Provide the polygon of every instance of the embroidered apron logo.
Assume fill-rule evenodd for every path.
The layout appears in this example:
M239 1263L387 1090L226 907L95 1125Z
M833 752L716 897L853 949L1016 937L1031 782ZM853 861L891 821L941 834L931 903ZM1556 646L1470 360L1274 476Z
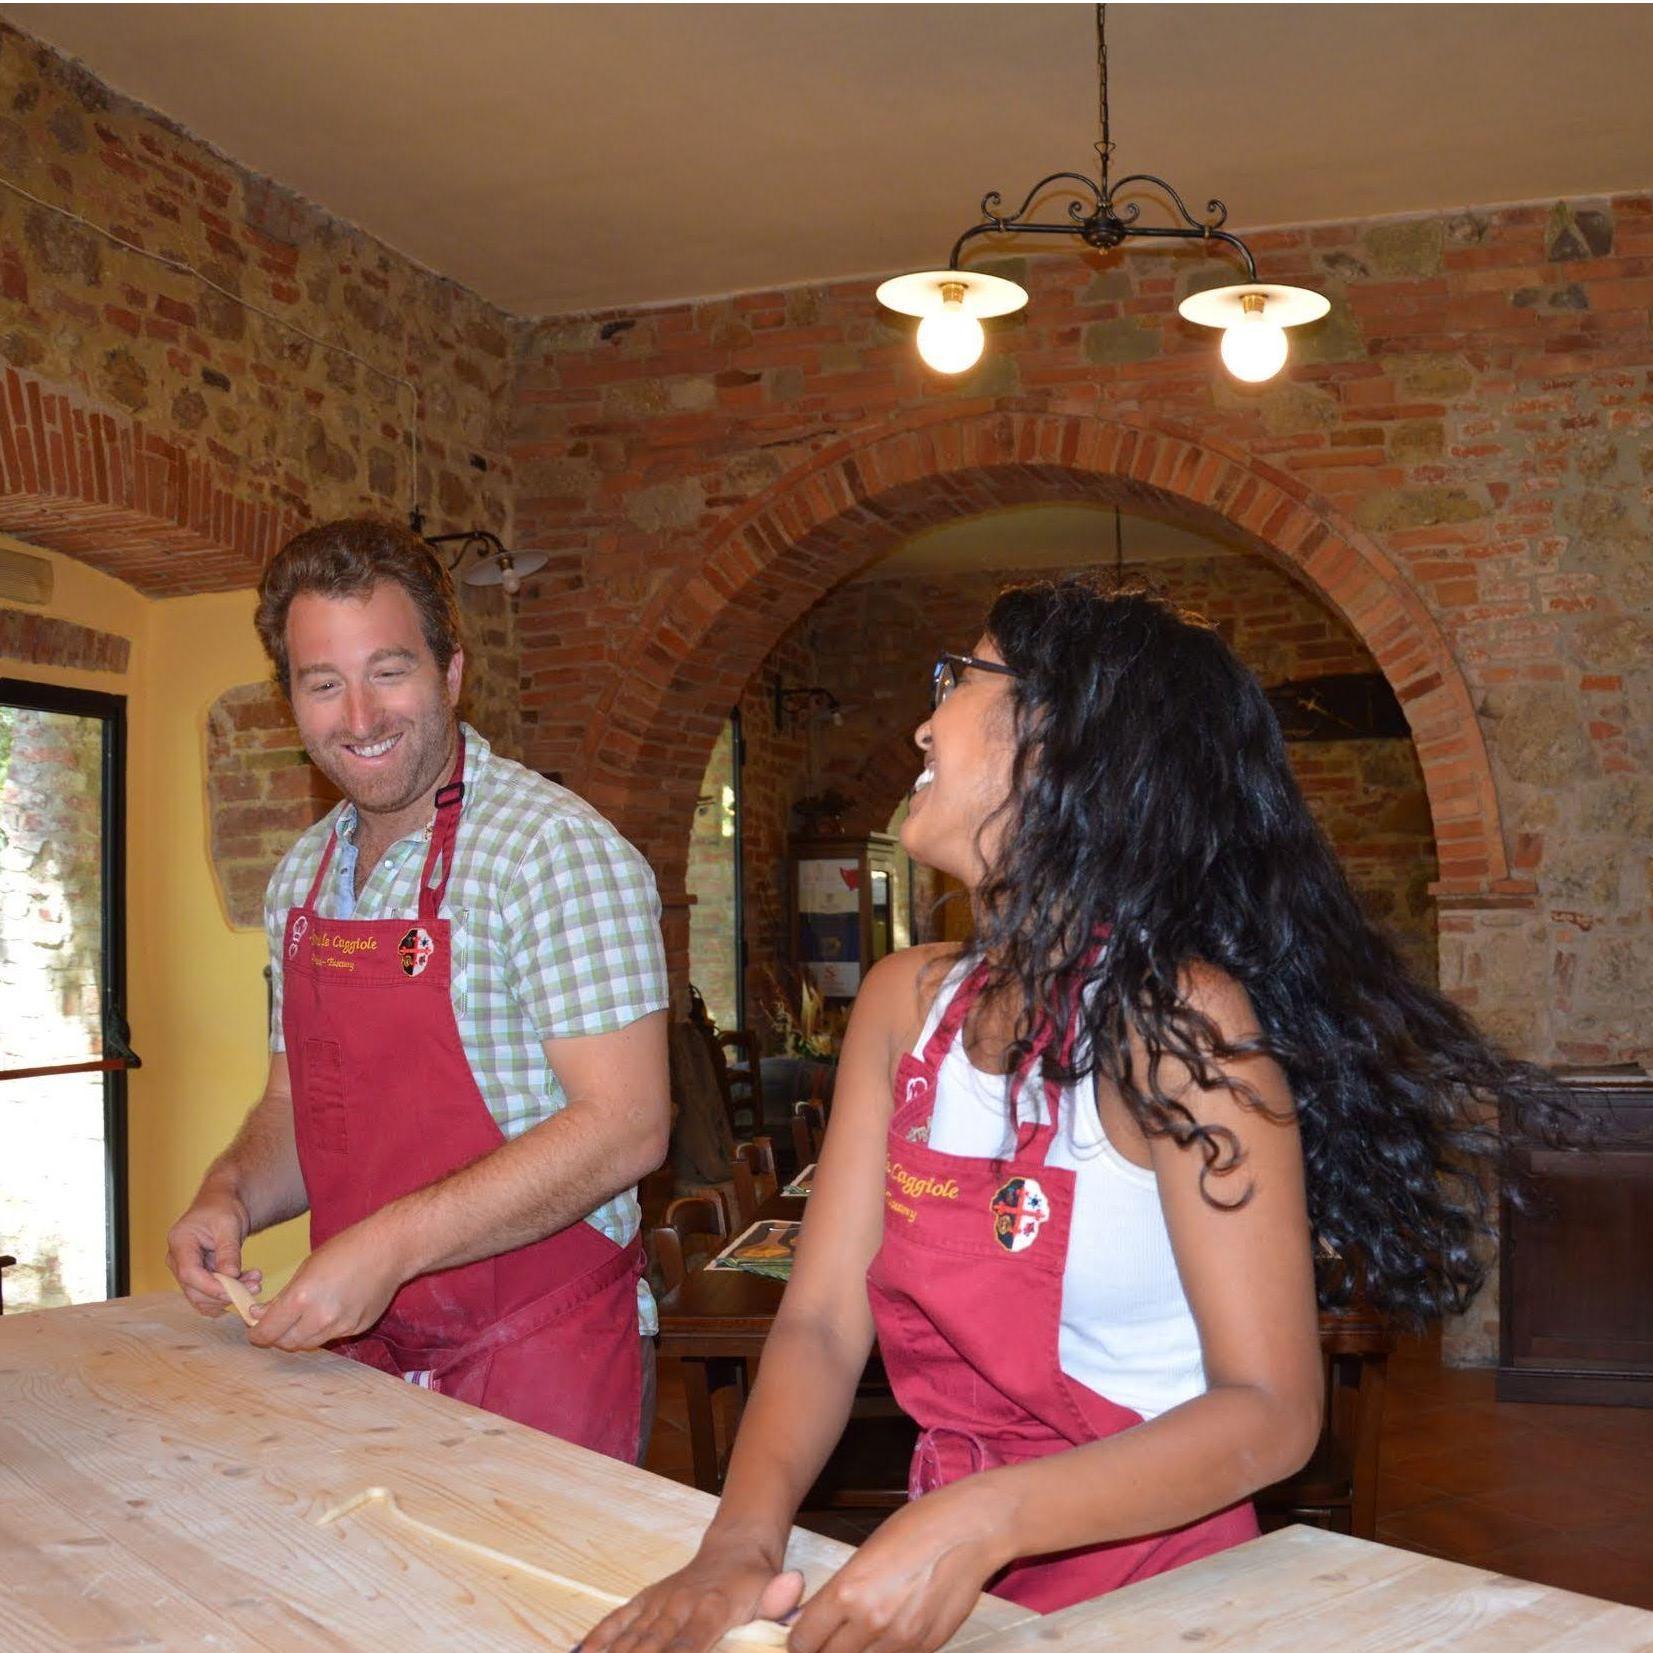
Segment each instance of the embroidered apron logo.
M899 1198L892 1187L886 1186L885 1199L887 1207L910 1222L917 1220L916 1202L925 1198L956 1200L960 1197L959 1185L951 1178L943 1179L915 1174L895 1160L886 1159L887 1178L906 1199Z
M909 1104L924 1096L928 1089L928 1079L923 1074L908 1078L904 1101Z
M371 954L378 951L379 943L377 937L320 929L316 929L311 935L310 962L314 968L352 973L357 969L357 954Z
M292 960L297 957L301 940L308 930L309 926L308 916L301 912L295 917L291 929L291 936L287 949L287 957Z
M1031 1177L1013 1177L1003 1184L993 1197L991 1204L994 1237L1001 1246L1014 1254L1031 1246L1051 1211L1050 1204L1039 1183Z
M397 950L400 964L405 974L411 978L420 975L428 964L435 951L434 943L425 929L417 926L408 930L399 941Z

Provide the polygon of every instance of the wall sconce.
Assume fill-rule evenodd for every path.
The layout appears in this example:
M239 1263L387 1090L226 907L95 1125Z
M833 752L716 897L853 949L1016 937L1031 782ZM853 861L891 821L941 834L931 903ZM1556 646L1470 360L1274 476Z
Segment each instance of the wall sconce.
M774 689L774 727L778 733L786 731L789 708L799 711L806 715L825 712L830 714L834 727L842 726L843 720L841 703L831 691L821 686L785 688L781 679L777 678Z
M411 513L410 526L433 550L456 544L458 548L446 565L450 573L457 573L470 552L475 556L459 576L464 583L477 587L500 585L508 597L515 597L520 591L523 579L547 565L548 555L542 552L509 550L494 533L479 528L435 536L423 534L423 514L416 509Z

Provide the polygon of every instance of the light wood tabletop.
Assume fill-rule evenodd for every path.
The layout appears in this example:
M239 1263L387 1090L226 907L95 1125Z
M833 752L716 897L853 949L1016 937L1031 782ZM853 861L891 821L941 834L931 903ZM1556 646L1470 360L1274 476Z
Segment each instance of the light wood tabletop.
M1653 1617L1651 1613L1338 1534L1296 1525L1096 1600L1017 1626L980 1645L976 1653L1191 1653L1420 1653L1434 1649L1468 1653L1633 1653L1653 1648Z
M687 1560L714 1506L710 1497L325 1353L295 1355L251 1349L238 1319L201 1319L175 1294L0 1318L0 1648L23 1652L280 1649L287 1653L345 1653L353 1649L494 1653L507 1649L568 1649L607 1609L599 1603L508 1568L474 1559L395 1522L382 1505L370 1505L324 1528L318 1517L371 1485L392 1490L406 1514L595 1587L625 1596ZM850 1555L846 1546L797 1530L788 1552L814 1589ZM973 1647L1028 1614L985 1597L950 1647Z

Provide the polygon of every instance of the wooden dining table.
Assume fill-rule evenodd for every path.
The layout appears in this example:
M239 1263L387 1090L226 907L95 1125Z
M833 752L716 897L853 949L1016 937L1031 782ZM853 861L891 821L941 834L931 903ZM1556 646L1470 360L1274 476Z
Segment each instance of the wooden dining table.
M744 1271L701 1267L693 1270L658 1302L660 1357L680 1360L684 1381L694 1483L698 1489L714 1493L721 1486L722 1452L717 1443L713 1394L730 1386L744 1393L748 1364L760 1357L784 1291L784 1282ZM754 1220L801 1220L808 1197L778 1192L758 1204Z

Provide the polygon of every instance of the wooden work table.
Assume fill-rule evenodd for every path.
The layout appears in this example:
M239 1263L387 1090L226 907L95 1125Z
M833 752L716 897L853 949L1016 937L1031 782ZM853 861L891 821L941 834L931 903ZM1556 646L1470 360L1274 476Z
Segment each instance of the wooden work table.
M1653 1613L1314 1528L1294 1526L1049 1617L1034 1618L979 1645L979 1653L1318 1653L1633 1653L1653 1650Z
M568 1649L605 1609L536 1579L466 1557L369 1507L323 1529L321 1513L373 1484L392 1488L409 1514L601 1587L627 1594L687 1559L713 1505L701 1494L326 1354L290 1355L252 1350L237 1320L202 1321L175 1295L0 1318L0 1648L7 1653L275 1649L303 1652ZM1652 1614L1309 1528L1293 1528L1045 1619L986 1597L949 1647L977 1653L1054 1653L1112 1649L1183 1653L1191 1646L1258 1653L1463 1651L1467 1653L1642 1653L1653 1648ZM844 1545L796 1531L788 1554L814 1588L849 1555Z
M409 1515L624 1596L686 1561L714 1507L710 1497L325 1353L294 1355L253 1349L234 1316L206 1321L173 1294L0 1318L0 1649L28 1653L68 1650L281 1650L285 1653L442 1649L446 1653L570 1647L608 1609L590 1599L467 1556L398 1524L376 1505L322 1528L317 1517L370 1485L390 1487ZM787 1553L815 1588L850 1555L846 1546L797 1530ZM986 1597L951 1646L960 1649L1026 1617L1025 1611Z

